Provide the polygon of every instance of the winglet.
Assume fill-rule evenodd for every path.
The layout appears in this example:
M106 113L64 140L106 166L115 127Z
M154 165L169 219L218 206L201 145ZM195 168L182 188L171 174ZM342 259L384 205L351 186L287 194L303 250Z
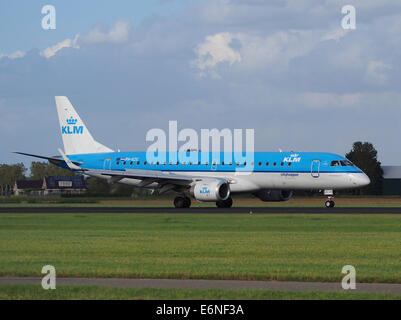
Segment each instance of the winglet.
M84 170L82 168L76 165L67 157L63 151L59 148L58 150L64 160L69 168L70 169L74 171L80 170L80 171Z

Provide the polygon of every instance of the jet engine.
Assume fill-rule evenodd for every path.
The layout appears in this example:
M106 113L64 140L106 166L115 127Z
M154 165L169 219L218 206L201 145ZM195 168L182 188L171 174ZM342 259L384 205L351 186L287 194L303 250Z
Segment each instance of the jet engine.
M191 189L191 195L199 201L210 202L225 200L230 197L230 191L229 184L224 180L212 180L208 181L201 181L195 184Z
M293 195L293 192L289 190L274 190L264 189L263 189L252 194L257 197L261 200L265 202L271 202L286 201L290 199Z

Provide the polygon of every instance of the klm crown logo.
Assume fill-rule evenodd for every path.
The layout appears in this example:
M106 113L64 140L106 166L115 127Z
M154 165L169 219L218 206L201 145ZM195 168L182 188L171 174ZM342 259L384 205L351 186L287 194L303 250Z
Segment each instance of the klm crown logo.
M62 126L62 134L83 134L83 126L76 126L76 124L78 120L75 118L71 117L66 119L67 126Z
M66 120L67 124L70 125L75 125L77 123L77 119L75 119L71 116L70 118Z

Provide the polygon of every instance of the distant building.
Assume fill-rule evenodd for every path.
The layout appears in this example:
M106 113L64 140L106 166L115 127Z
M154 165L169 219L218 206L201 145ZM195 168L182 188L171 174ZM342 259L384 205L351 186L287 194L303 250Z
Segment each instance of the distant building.
M87 191L85 180L83 176L52 176L48 177L45 177L43 181L43 189L44 195L61 194L81 194Z
M383 195L401 195L401 166L382 166L383 172Z
M15 182L14 189L14 195L20 195L18 196L25 195L43 195L43 191L42 188L43 184L43 180L19 180Z
M48 195L76 194L81 194L86 193L87 190L85 180L83 176L49 176L51 177L46 177L42 180L19 180L15 182L14 189L14 195L29 195L33 196Z

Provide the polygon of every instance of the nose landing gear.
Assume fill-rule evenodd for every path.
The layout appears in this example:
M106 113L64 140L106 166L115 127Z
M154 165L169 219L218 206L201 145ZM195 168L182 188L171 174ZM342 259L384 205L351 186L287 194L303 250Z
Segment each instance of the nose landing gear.
M329 198L330 199L326 201L325 204L326 208L331 208L335 206L335 202Z
M323 193L324 195L328 196L328 200L325 203L325 207L328 208L333 208L335 205L335 203L333 199L334 197L334 191L332 190L324 190Z

